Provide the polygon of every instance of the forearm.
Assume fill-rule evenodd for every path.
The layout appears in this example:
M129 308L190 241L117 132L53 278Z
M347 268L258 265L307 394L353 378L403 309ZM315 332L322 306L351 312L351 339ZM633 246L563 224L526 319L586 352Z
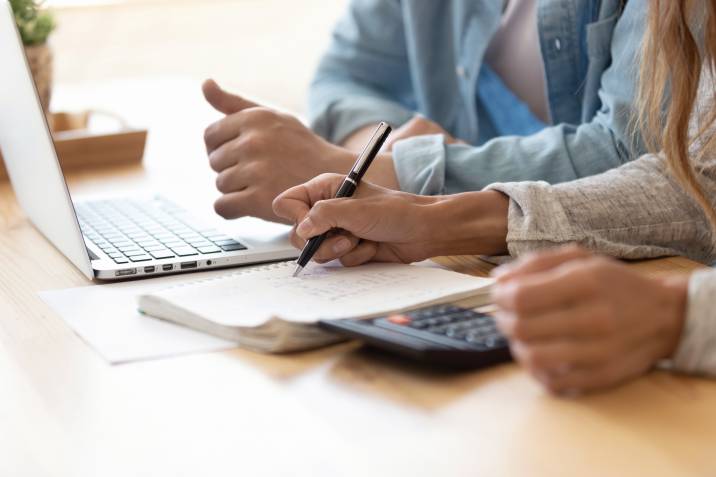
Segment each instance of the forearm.
M402 190L425 195L448 194L481 190L488 185L497 182L529 181L544 180L553 184L564 182L599 173L622 165L630 157L606 127L596 123L588 123L577 128L566 125L551 127L528 137L498 137L479 147L459 144L447 145L443 137L438 135L408 139L395 144L393 149L395 166Z
M340 145L345 148L355 152L360 152L365 146L372 136L376 128L378 123L376 123L360 128L353 132L346 138L342 141Z
M507 214L509 199L501 193L494 191L474 192L445 196L433 197L429 205L424 206L424 215L425 233L430 249L426 256L464 255L500 255L506 253Z

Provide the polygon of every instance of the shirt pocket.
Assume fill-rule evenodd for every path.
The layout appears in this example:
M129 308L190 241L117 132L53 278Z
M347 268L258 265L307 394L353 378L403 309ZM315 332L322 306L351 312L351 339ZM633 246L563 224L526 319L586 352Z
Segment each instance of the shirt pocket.
M587 54L590 60L595 60L602 59L610 55L613 33L620 16L619 12L609 17L589 24L586 26L586 38Z

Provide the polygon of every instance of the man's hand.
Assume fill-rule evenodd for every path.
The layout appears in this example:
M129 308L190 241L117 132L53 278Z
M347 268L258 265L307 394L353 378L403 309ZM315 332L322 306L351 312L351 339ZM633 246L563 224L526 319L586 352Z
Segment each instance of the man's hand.
M568 396L610 387L643 374L653 367L657 361L672 355L678 343L685 315L687 279L669 282L644 277L625 265L610 259L595 256L574 246L527 256L516 263L496 270L497 282L493 291L494 302L499 308L496 324L509 339L514 358L523 365L550 391Z
M392 150L394 144L399 141L404 139L421 136L439 134L444 135L445 143L450 144L465 144L465 142L455 138L438 124L422 116L417 115L397 129L394 132L386 143L385 150Z
M422 116L417 115L394 131L388 139L383 147L383 151L392 151L393 145L398 141L409 138L426 135L437 134L443 135L447 144L466 144L465 142L453 137L438 124ZM369 125L356 131L343 141L342 146L354 151L359 151L371 137L375 129L376 125Z
M216 187L223 195L215 202L215 209L218 214L227 219L250 216L276 221L283 220L273 213L272 202L283 191L325 172L347 173L355 159L354 154L349 151L330 144L313 133L294 117L271 110L238 96L224 92L213 80L207 80L202 87L206 100L226 117L208 127L205 132L205 140L210 166L217 172Z

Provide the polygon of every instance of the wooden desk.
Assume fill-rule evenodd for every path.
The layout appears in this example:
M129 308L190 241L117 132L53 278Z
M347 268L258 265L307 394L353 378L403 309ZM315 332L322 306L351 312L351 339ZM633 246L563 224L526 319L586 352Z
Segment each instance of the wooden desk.
M38 299L36 291L84 285L88 282L26 222L6 182L0 189L0 476L176 476L271 475L552 476L713 475L716 465L713 449L716 436L716 382L656 372L614 391L575 400L550 398L515 364L480 372L453 373L431 370L345 344L313 352L286 356L269 356L238 350L110 367ZM193 134L176 134L166 125L153 128L146 167L82 173L69 178L72 191L121 190L158 182L179 191L208 177L196 201L208 209L212 193L210 173L204 171L199 124ZM698 266L681 258L638 264L647 272L688 272ZM478 273L485 265L472 257L446 259L457 268Z

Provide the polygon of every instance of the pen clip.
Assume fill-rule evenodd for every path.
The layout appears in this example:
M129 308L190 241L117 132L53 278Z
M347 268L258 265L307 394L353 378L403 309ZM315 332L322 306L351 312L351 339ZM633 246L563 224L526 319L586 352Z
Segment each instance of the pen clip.
M377 154L379 150L385 142L392 129L386 122L381 122L373 134L371 138L362 151L349 173L349 177L353 177L360 180L370 164Z

